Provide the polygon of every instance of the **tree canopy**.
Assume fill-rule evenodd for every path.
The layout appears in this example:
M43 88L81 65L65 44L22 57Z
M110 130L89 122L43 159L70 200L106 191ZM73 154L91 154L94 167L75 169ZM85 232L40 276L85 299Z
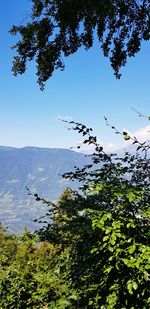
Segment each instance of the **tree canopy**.
M93 46L96 36L104 55L109 58L112 67L116 78L120 78L120 68L126 64L128 57L134 56L140 50L142 41L150 39L150 4L149 0L115 0L111 1L99 0L32 0L32 12L29 20L25 25L13 26L10 32L14 35L19 34L21 37L14 46L18 54L14 57L13 68L14 75L25 73L27 62L36 59L38 82L42 90L46 82L56 69L64 70L64 58L76 52L81 46L87 50Z

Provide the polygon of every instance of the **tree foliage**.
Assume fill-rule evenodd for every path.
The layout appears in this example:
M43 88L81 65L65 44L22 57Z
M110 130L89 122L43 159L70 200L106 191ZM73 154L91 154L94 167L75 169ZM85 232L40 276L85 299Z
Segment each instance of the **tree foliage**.
M150 234L149 230L150 216L150 161L148 154L150 146L149 143L138 141L136 137L127 136L127 132L120 132L113 126L114 132L122 134L125 140L131 139L137 150L135 154L125 153L124 157L119 157L113 154L106 154L103 149L98 143L96 137L91 134L92 130L81 124L71 121L70 123L74 129L84 136L84 143L95 145L95 152L92 156L93 163L83 167L82 169L76 168L74 172L67 173L63 176L68 179L78 179L82 185L80 187L81 193L77 192L72 193L72 199L70 196L60 200L57 206L50 211L53 220L51 225L48 225L39 232L42 239L49 239L50 242L58 242L62 247L63 252L67 252L64 258L64 268L60 268L60 271L64 277L64 282L68 282L69 286L69 291L72 291L74 297L70 302L71 308L106 308L110 309L115 308L148 308L150 304L149 289L150 251L149 240Z
M38 309L47 309L49 304L51 304L50 308L55 308L55 303L57 299L62 299L65 288L65 284L61 285L61 279L54 269L56 265L58 247L46 242L38 243L31 234L26 231L22 237L11 235L5 233L1 227L0 232L0 303L0 309L24 309L29 308Z
M150 39L150 4L149 0L113 0L115 1L95 0L32 0L32 14L30 20L24 25L12 27L11 32L14 36L19 33L21 37L14 47L18 53L14 58L13 69L14 75L25 73L27 61L36 59L38 82L42 90L45 83L52 74L55 69L64 69L64 58L76 52L82 46L87 50L93 46L95 37L97 37L104 55L109 58L112 67L117 78L120 78L120 68L126 64L128 57L134 56L140 50L142 41Z
M124 157L113 154L107 154L98 142L91 129L82 124L71 121L69 124L74 130L83 135L83 143L94 146L95 150L91 157L91 163L81 168L76 167L74 171L64 174L63 177L67 179L78 180L80 184L80 190L76 191L67 188L56 204L49 202L35 194L36 201L41 201L50 207L44 219L44 225L36 234L38 241L27 230L22 238L11 235L4 235L1 230L0 239L0 261L1 265L0 276L0 284L1 308L52 308L113 309L147 309L150 305L149 283L150 279L150 174L149 142L140 142L136 137L131 136L126 132L121 132L112 125L112 129L118 134L121 134L125 140L131 140L135 148L135 153L125 152Z

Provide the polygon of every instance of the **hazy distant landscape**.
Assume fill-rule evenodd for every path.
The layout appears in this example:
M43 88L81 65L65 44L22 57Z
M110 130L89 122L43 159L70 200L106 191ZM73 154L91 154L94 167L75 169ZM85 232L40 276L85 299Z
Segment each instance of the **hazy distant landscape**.
M60 176L65 172L72 171L75 165L80 166L84 164L88 159L82 154L71 150L63 149L53 149L33 147L18 148L8 147L0 147L0 220L4 226L8 226L9 231L17 232L21 232L26 225L30 229L36 228L36 225L32 221L46 212L46 206L42 205L34 200L33 196L28 196L28 193L25 187L28 187L32 193L37 193L41 196L51 201L56 201L66 186L70 186L74 187L76 183L70 183Z

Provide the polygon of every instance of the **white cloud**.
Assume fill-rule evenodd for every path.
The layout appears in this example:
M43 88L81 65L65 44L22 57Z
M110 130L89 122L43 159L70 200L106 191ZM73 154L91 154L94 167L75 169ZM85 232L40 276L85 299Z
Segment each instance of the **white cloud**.
M93 144L87 145L89 144L83 144L82 141L78 141L76 147L78 146L82 147L80 149L76 149L76 148L73 150L87 154L92 154L94 152L95 148ZM102 141L103 140L98 140L98 144L103 147L103 148L106 153L108 152L110 152L108 153L117 151L120 147L119 147L116 145L112 143L107 144Z
M114 152L118 150L119 149L121 148L116 145L111 143L108 144L104 145L104 148L106 152Z
M142 128L140 128L134 132L132 132L127 129L123 129L123 131L126 131L129 135L132 138L136 137L136 138L139 142L150 141L150 125L148 125ZM130 140L123 143L125 144L122 146L127 146L131 144L132 144L133 140Z
M86 143L88 144L83 144L83 141L79 140L81 141L78 141L76 147L79 146L82 148L76 150L75 148L75 150L79 152L81 152L87 154L92 154L94 152L95 148L93 144L90 144ZM102 141L98 140L99 145L103 147L104 147L104 143Z
M77 143L74 149L75 151L87 154L92 154L94 151L94 145L93 144L87 145L89 144L83 144L83 143L80 139ZM77 147L79 147L80 145L80 149L76 148Z
M150 125L148 125L144 127L139 129L140 130L135 131L133 135L134 136L141 141L146 141L150 139Z

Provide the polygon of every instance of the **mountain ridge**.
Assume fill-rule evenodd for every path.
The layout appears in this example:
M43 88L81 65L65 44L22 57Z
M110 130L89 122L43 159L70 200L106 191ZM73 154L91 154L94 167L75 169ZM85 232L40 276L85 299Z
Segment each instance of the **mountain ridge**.
M18 230L19 233L25 225L30 229L34 229L35 227L32 220L45 213L45 206L39 204L30 196L28 196L27 191L24 187L28 187L33 194L37 193L44 198L52 201L56 201L60 195L67 186L74 188L78 187L76 183L71 184L71 183L61 177L62 174L73 170L74 166L83 166L89 159L84 154L63 148L45 148L32 146L28 146L20 148L5 146L0 146L0 220L4 226L8 226L11 231Z

